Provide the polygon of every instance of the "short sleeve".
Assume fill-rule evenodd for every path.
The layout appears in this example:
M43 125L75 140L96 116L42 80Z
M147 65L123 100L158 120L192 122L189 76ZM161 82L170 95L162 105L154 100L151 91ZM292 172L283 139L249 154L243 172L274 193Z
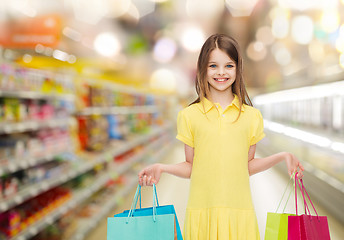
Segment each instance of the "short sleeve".
M178 113L177 122L177 134L176 138L186 144L191 147L194 147L194 139L191 127L190 122L185 113L184 110L183 110Z
M251 127L250 146L254 145L265 137L264 129L263 118L259 110L257 110L257 112L254 118L253 119Z

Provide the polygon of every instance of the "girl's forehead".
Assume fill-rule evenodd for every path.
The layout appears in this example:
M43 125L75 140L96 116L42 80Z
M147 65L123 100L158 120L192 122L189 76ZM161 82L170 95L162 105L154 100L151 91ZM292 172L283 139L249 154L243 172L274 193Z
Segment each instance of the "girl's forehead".
M232 58L224 51L220 49L216 48L210 52L209 58L209 62L218 60L217 61L221 60L226 61L232 61L234 62Z

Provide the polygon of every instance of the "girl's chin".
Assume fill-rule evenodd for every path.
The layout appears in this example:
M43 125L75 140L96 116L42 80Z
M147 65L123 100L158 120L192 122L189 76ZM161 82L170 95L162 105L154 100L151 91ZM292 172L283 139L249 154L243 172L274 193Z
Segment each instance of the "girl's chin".
M231 90L231 85L226 86L222 85L223 86L210 86L211 90L221 92L229 90Z

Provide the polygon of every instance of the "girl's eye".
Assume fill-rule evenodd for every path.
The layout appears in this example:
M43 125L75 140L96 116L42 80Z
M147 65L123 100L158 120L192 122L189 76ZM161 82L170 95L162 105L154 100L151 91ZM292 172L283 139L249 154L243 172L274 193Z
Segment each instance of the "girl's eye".
M227 68L231 68L235 66L228 64L230 65L226 65Z
M213 64L208 67L214 68L217 66L214 64Z

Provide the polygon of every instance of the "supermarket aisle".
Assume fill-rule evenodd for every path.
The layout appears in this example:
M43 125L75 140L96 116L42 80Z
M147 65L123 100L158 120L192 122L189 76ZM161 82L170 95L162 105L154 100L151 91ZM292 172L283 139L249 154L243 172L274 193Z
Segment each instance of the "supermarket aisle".
M251 177L250 181L252 190L252 195L257 215L261 238L264 239L265 226L266 222L266 216L267 212L273 212L277 206L285 187L288 182L288 178L282 175L274 169L269 170ZM181 229L183 229L184 219L189 187L189 180L179 178L169 175L163 175L157 187L159 199L161 205L169 204L173 204L176 210ZM334 240L339 240L344 239L344 228L340 223L326 213L326 211L314 202L319 215L327 215L330 227L331 239ZM176 163L184 160L184 149L182 144L178 142L175 145L164 161L166 163ZM106 239L106 222L105 218L101 225L96 230L92 232L86 240L93 240ZM152 196L152 192L151 188L144 188L142 195L142 206L145 207L151 206ZM127 197L124 203L119 208L114 210L109 216L129 208L135 192L134 189ZM286 212L292 212L295 211L293 198L291 199L286 208Z

